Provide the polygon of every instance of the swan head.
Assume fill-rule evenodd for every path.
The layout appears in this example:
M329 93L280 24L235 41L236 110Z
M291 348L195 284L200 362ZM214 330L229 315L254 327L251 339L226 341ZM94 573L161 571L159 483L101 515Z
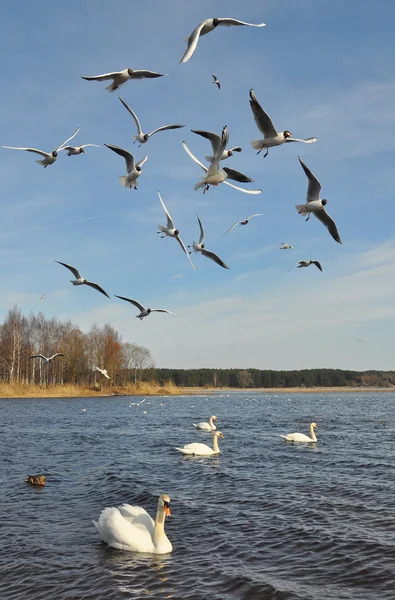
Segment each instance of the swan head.
M162 494L159 498L158 502L158 506L163 509L166 516L171 516L170 505L170 497L166 494Z
M319 428L318 424L314 422L310 424L312 425L311 426L313 429L318 428Z
M218 418L214 415L210 418L214 421L218 421ZM202 247L204 247L203 245Z
M224 434L223 436L222 432L218 431L215 431L213 434L214 437L216 437L224 439Z

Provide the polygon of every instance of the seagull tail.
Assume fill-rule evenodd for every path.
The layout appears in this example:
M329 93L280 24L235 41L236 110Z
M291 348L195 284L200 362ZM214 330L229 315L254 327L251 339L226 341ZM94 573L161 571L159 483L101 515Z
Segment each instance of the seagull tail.
M112 83L104 89L108 90L110 92L115 92L118 88L120 86L114 86L114 82L112 82Z
M198 182L194 187L194 189L195 191L199 189L205 185L205 183L203 182Z
M300 214L304 215L308 214L308 212L305 205L295 205L298 212L298 214Z
M131 189L137 189L137 185L136 181L130 181L128 178L128 176L120 176L118 177L120 182L123 187Z
M262 149L264 146L264 141L261 139L254 139L250 141L252 147L257 150L262 150Z

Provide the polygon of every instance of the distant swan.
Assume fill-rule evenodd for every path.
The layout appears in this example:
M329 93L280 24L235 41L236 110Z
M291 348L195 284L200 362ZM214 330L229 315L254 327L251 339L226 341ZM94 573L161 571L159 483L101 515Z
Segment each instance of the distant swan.
M166 554L172 552L172 545L165 533L164 528L165 516L170 516L170 498L167 494L163 494L159 497L155 522L142 507L125 504L117 508L113 507L104 509L99 516L98 522L92 521L99 533L103 541L113 548L123 550L145 553Z
M176 449L185 455L202 456L206 456L217 455L221 453L219 449L218 442L218 438L224 438L223 434L219 431L215 431L213 434L213 448L205 444L201 443L191 443L186 445L182 448L175 447Z
M314 422L313 421L310 425L310 437L304 434L300 433L293 433L285 435L281 435L280 438L281 437L288 441L299 442L317 442L317 439L314 430L316 428L318 428L318 424Z
M210 417L209 422L200 422L196 424L192 424L195 428L207 431L215 431L216 427L213 421L218 421L218 418L214 415Z

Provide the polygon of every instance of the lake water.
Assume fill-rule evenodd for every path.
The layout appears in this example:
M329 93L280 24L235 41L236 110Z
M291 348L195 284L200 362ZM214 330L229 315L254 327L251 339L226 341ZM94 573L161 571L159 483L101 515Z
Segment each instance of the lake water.
M1 459L0 482L0 600L124 600L128 599L219 600L393 600L395 596L395 478L394 457L395 435L395 393L359 393L329 394L305 394L229 393L197 396L149 397L139 406L129 406L141 397L0 400L0 441ZM90 519L96 519L104 507L127 503L141 505L154 517L159 494L165 492L171 496L172 516L166 520L166 532L173 545L172 555L155 557L110 549L101 541ZM184 457L173 448L194 441L211 442L211 435L196 431L191 423L206 419L216 413L225 439L220 441L222 455L209 458ZM278 435L295 431L307 433L310 421L318 421L318 443L310 446L286 443ZM48 484L40 490L23 483L28 474L45 473Z

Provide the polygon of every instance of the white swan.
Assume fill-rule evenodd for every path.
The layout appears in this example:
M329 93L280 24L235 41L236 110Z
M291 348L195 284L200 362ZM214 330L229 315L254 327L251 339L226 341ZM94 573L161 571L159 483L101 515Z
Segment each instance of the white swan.
M208 431L215 431L216 427L213 421L218 421L218 418L214 415L210 417L209 422L200 422L196 424L193 423L193 426L198 429Z
M317 439L314 430L316 428L318 428L318 424L314 422L313 421L310 425L310 437L304 434L300 433L293 433L285 435L281 435L280 438L281 437L288 441L299 442L317 442Z
M206 456L217 455L221 453L219 449L218 442L218 438L224 438L223 434L219 431L213 431L213 448L205 444L201 443L191 443L186 445L182 448L176 447L176 449L185 455L202 456Z
M144 553L165 554L172 552L172 545L165 533L164 528L165 516L170 516L170 497L166 494L162 494L159 498L155 522L142 507L125 504L118 507L105 508L101 513L97 522L92 521L104 542L115 549L132 551Z

